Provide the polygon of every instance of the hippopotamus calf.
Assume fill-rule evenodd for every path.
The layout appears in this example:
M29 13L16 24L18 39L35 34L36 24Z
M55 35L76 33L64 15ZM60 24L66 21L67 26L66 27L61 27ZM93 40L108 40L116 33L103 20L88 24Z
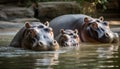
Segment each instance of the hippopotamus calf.
M79 46L80 44L80 40L78 34L78 30L76 28L73 32L73 30L67 30L61 29L59 34L58 37L57 35L55 39L57 40L60 46Z
M45 25L39 22L33 22L33 24L27 23L25 25L25 27L24 27L17 33L13 39L10 44L10 46L17 47L21 47L21 48L34 50L41 51L56 50L60 47L59 46L57 42L54 38L54 36L52 28L48 26L50 25L47 23L49 22L45 23Z
M82 14L67 14L69 15L64 15L57 17L50 21L50 27L52 27L56 38L56 36L57 36L59 32L58 31L58 30L63 29L73 29L71 30L77 29L78 31L78 32L81 42L94 42L109 43L115 43L119 42L119 38L118 34L111 31L109 25L109 24L106 20L105 22L103 17L101 17L97 19L98 18L93 18L89 16Z

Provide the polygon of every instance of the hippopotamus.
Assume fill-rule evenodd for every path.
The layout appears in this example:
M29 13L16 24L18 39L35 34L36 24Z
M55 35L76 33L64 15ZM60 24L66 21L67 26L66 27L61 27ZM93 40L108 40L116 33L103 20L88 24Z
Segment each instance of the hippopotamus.
M80 41L83 42L97 43L95 42L100 43L115 43L119 42L119 37L117 33L112 32L110 28L109 23L108 21L104 21L104 18L102 16L98 18L94 18L90 16L82 14L65 14L67 15L62 15L57 17L50 21L50 27L52 27L54 32L54 34L55 38L58 34L59 33L58 30L63 29L72 29L72 30L76 29L78 30L78 34L80 38Z
M44 24L43 24L39 22L35 22L31 23L28 22L24 24L26 25L21 29L20 29L13 39L10 44L10 46L14 47L18 47L22 48L27 49L38 51L50 51L48 50L53 51L59 49L59 45L55 39L54 40L54 36L53 31L51 27L49 27L49 23L47 22Z
M78 33L78 30L77 29L73 30L65 29L67 30L61 29L59 34L60 35L56 36L55 40L56 39L60 46L64 47L73 46L79 46L80 45L80 41Z

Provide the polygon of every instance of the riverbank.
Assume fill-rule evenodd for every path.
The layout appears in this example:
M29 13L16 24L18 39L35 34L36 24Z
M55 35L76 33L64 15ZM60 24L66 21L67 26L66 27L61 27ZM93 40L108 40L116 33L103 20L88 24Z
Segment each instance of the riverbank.
M80 5L76 2L40 2L42 3L38 3L39 15L37 16L41 16L37 19L38 18L34 18L34 13L35 13L32 6L28 7L22 7L10 5L0 5L0 31L2 34L5 30L5 32L9 31L7 32L12 31L16 31L17 28L17 30L24 26L24 24L26 21L30 22L34 22L39 21L44 23L45 22L48 20L49 21L54 18L61 15L68 14L76 14L80 13L81 9L80 11ZM111 15L112 16L107 15L109 16L105 17L105 21L106 20L110 22L110 28L113 29L111 30L120 34L120 18L115 18ZM99 15L102 16L104 16L104 14ZM110 12L109 14L111 14ZM96 15L98 15L97 13ZM107 18L108 17L110 18Z
M27 21L30 22L38 22L39 20L35 18L20 18L22 19L17 19L9 21L0 21L0 31L1 33L5 31L13 31L11 30L15 31L15 29L19 29L23 27L25 22ZM120 20L116 19L118 20L107 20L110 22L110 26L111 30L120 34Z

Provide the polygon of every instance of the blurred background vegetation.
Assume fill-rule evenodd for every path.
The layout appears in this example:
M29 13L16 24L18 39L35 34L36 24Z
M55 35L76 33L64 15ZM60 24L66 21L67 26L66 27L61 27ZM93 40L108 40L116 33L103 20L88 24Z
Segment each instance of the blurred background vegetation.
M41 2L61 2L59 1L65 2L69 2L73 1L78 3L80 6L80 11L81 9L80 13L90 15L95 16L96 12L98 11L100 10L100 12L105 12L103 11L107 10L106 2L107 3L111 0L19 0L18 3L20 6L28 6L26 7L32 6L30 5L34 2L38 3ZM96 8L98 8L98 10L96 11Z
M60 2L64 3L65 2L69 2L74 3L74 6L78 11L78 9L75 5L78 4L80 8L79 7L80 12L79 13L85 14L97 17L102 15L103 16L106 18L119 18L120 16L119 11L120 13L120 0L0 0L0 5L3 4L9 4L7 3L14 5L16 5L20 7L28 7L28 8L34 3L39 3L39 7L40 11L41 9L46 11L48 13L45 13L46 17L45 15L46 18L49 12L49 16L53 13L53 15L59 16L57 15L63 15L62 13L64 9L65 13L63 14L75 14L71 11L73 11L74 8L75 11L74 7L73 9L70 8L72 8L71 5L71 4L65 6L69 8L67 9L67 10L64 8L66 7L62 7L62 4L60 8L55 9L55 8L51 8L51 6L47 7L46 8L45 10L43 6L42 8L40 5L44 6L44 3L45 5L50 4L50 3L45 3L47 2L52 2L56 3L55 2L57 3ZM41 16L42 16L43 13L40 12L45 12L43 11L38 12L41 13L40 17ZM69 11L68 9L70 9L71 9L70 11L70 12L65 12L68 11ZM51 11L53 9L54 9L52 12ZM56 11L56 15L55 13ZM52 4L54 3L51 3ZM54 14L53 12L54 11Z
M102 14L104 16L109 17L113 16L113 18L116 17L120 17L119 13L120 11L120 0L27 0L30 2L27 2L27 5L29 5L33 2L50 2L63 1L68 2L73 1L77 2L80 6L80 11L81 9L80 13L91 15L94 15L94 17L96 13L98 16Z
M108 1L109 0L28 0L26 1L27 5L27 6L31 5L32 2L44 2L57 1L67 1L65 2L70 1L75 1L80 4L81 7L84 3L85 2L89 2L94 4L95 5L99 5L101 9L102 8L104 10L106 10L107 9L106 4Z

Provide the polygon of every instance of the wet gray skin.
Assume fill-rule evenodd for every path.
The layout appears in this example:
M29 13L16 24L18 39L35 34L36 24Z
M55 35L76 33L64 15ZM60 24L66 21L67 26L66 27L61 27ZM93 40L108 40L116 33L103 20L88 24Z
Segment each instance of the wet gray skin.
M26 26L22 28L16 35L10 44L10 46L16 47L20 47L25 49L29 49L39 51L45 51L52 50L56 50L60 47L59 46L57 42L54 38L54 37L53 33L52 28L50 28L48 23L45 23L45 25L40 23L38 24L33 23L32 26L30 23L26 23L25 25Z
M119 38L118 34L111 31L109 26L109 22L105 21L103 21L103 17L98 18L100 19L95 19L89 20L89 22L90 23L86 24L86 28L83 29L87 31L85 32L91 37L100 42L105 43L115 43L119 42Z
M78 32L77 30L66 30L62 29L61 28L60 33L57 37L58 38L56 38L60 46L64 47L73 46L79 46L80 45L80 41L79 37Z
M76 29L78 30L78 34L80 38L81 43L82 42L84 42L97 43L95 42L102 43L118 43L119 41L119 37L117 33L112 32L109 26L109 24L106 20L105 22L103 17L97 18L93 18L89 16L81 14L67 14L69 15L64 15L57 17L50 21L50 27L52 27L55 35L55 38L58 34L58 30L63 29L69 29L73 30Z

